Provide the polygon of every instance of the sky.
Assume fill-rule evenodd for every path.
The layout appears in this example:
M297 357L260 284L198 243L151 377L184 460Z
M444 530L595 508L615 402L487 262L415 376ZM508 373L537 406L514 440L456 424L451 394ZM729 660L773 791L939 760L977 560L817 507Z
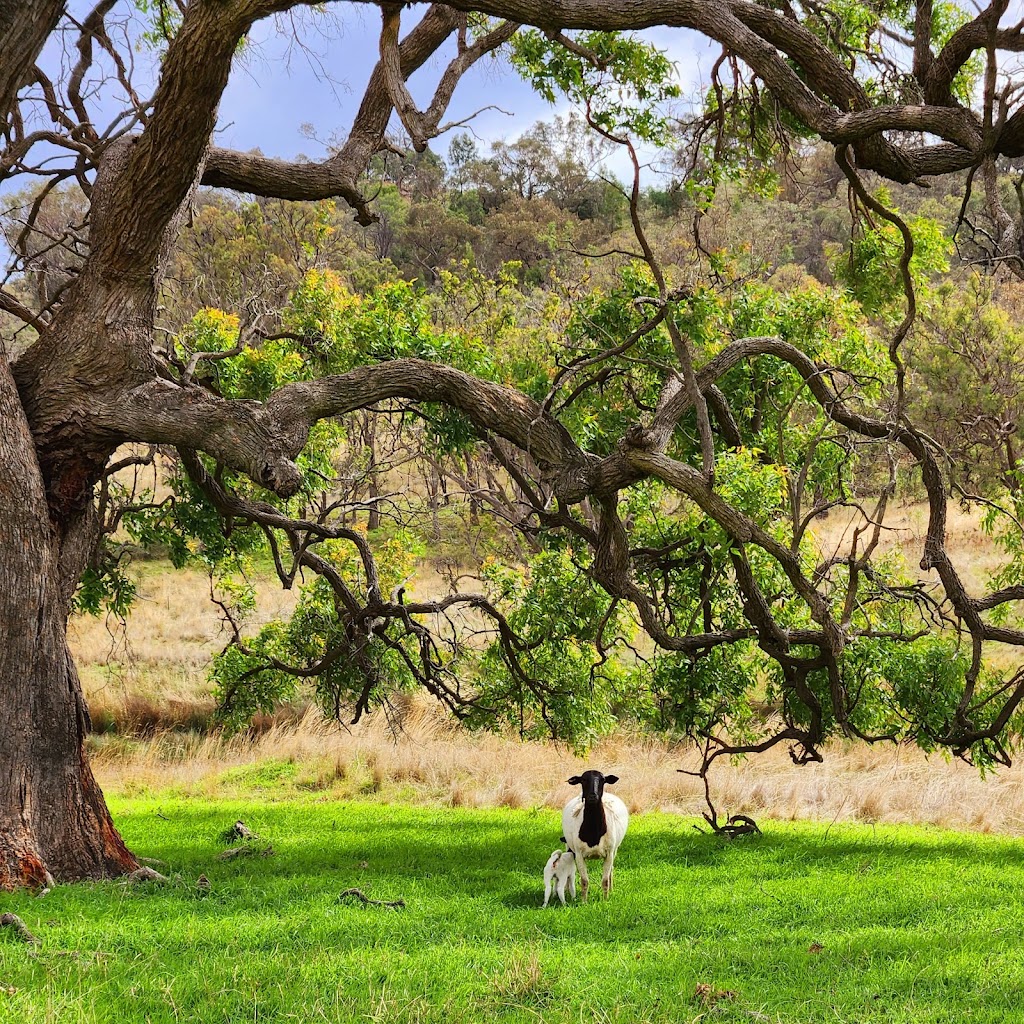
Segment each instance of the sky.
M255 26L243 54L238 59L222 101L216 140L218 145L244 150L259 147L266 155L289 159L301 153L314 160L326 156L330 138L345 134L378 54L379 16L375 7L357 4L336 4L329 9L344 12L342 17L307 12L295 18L269 19ZM452 137L466 130L476 137L480 151L486 153L492 140L513 141L537 121L568 113L569 105L551 106L522 81L502 58L487 58L469 71L459 84L444 122L457 122L476 114L470 122L431 143L435 151L444 157ZM676 63L684 94L692 91L713 61L711 46L698 34L677 30L644 33ZM426 105L444 66L437 57L413 76L409 88L421 108ZM624 177L625 164L612 159L610 170ZM411 11L405 11L403 34L416 22Z

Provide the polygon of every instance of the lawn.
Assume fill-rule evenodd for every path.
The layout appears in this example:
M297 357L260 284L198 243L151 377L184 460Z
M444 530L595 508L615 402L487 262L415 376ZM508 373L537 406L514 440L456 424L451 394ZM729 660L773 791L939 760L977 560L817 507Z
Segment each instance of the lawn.
M728 842L696 832L688 819L651 813L635 817L620 853L612 900L541 910L542 868L559 835L558 814L550 810L464 810L291 799L277 803L257 795L245 803L152 797L112 800L116 818L132 848L177 877L168 885L111 883L58 887L40 899L24 893L0 896L0 911L14 910L42 942L34 951L6 928L0 932L0 1021L7 1022L378 1022L801 1022L1024 1022L1024 865L1018 840L906 827L764 823L765 835ZM274 856L218 860L222 831L240 816L274 846ZM381 900L405 899L405 910L371 906L338 896L351 886ZM209 877L209 891L195 886L200 873Z

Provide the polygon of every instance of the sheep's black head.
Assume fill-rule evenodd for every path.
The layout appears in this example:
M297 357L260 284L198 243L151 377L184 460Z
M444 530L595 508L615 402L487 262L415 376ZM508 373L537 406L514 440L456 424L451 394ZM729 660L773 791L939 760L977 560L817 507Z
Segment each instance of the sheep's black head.
M582 775L574 776L567 780L569 785L581 785L584 803L599 803L602 799L605 785L615 784L618 780L618 776L612 775L605 775L595 770L587 770Z

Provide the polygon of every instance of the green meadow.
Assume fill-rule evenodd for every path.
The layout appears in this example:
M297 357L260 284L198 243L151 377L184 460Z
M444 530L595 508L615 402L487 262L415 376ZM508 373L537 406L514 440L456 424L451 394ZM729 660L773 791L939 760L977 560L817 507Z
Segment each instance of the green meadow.
M697 832L691 819L653 813L635 816L619 856L612 899L542 910L542 865L560 836L557 812L544 810L461 810L291 798L277 803L256 793L248 801L204 801L155 796L113 800L115 816L131 848L172 876L170 883L62 885L40 898L26 893L0 896L0 911L15 911L41 942L36 948L21 942L10 928L0 929L0 1021L5 1022L339 1022L690 1022L999 1022L1024 1021L1024 860L1017 840L906 827L764 822L764 835L728 841ZM240 817L274 847L274 855L217 859L227 844L220 834ZM379 900L405 900L405 909L370 906L340 894L352 886Z

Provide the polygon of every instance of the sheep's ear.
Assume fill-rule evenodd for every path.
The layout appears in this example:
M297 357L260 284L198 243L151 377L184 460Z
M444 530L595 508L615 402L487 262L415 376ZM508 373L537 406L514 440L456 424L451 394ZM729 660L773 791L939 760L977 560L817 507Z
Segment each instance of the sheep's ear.
M582 778L579 776L573 776L567 780L568 784L575 785L582 784Z
M604 780L605 784L613 784L619 782L619 777L615 775L605 775Z

